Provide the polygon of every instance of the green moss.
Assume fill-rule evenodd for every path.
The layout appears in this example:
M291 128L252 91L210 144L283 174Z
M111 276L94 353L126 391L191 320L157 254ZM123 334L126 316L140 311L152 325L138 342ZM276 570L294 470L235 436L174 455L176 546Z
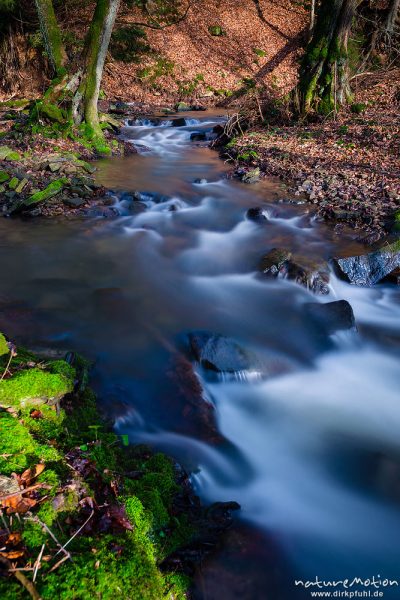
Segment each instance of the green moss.
M9 379L3 379L0 383L0 403L5 406L24 407L31 404L54 403L73 390L74 381L70 371L61 373L53 372L53 373L37 368L31 368L17 373Z
M5 182L9 180L10 179L10 175L5 171L4 170L0 170L0 184Z
M5 337L1 332L0 335L0 356L3 356L9 354L10 351Z
M121 533L103 534L98 532L96 536L79 535L69 545L74 561L63 564L53 573L48 572L55 562L43 563L36 585L41 598L45 600L89 600L100 597L104 600L119 598L129 600L185 600L188 586L187 578L174 573L165 574L160 571L159 563L170 552L189 541L194 531L185 515L171 517L174 498L178 490L173 462L162 454L152 455L146 448L132 447L123 449L114 433L108 431L99 418L94 393L86 388L79 393L69 396L66 405L58 414L48 405L40 405L40 414L32 413L29 406L23 407L15 414L0 411L0 470L3 474L20 473L25 469L41 462L45 462L45 468L36 481L47 486L39 492L43 499L33 510L33 519L37 518L57 533L59 541L64 544L82 521L77 490L83 484L86 494L95 498L98 492L102 498L103 486L120 475L120 495L118 502L125 506L126 514L135 529ZM22 398L35 396L39 393L48 396L71 390L76 376L86 382L87 362L77 356L73 367L63 361L54 361L47 364L44 371L35 367L18 371L0 387L0 392L19 406ZM16 526L22 528L22 537L30 556L36 556L43 543L54 549L54 543L38 522L21 520ZM65 454L85 440L86 451L82 451L82 460L94 466L87 476L72 475L71 470L66 463ZM0 597L25 599L27 593L10 578L5 585L0 580ZM22 370L28 360L39 361L28 352L20 350L15 358L17 367ZM132 470L141 474L139 479L132 479L121 474ZM77 476L80 483L73 482Z
M68 183L68 178L62 178L52 182L43 190L32 195L25 201L25 205L29 206L35 204L39 203L48 199L56 195L61 192L66 183Z
M22 538L27 547L33 550L38 548L42 546L47 541L48 537L47 533L45 532L43 528L40 524L33 521L28 520L25 524L23 529Z

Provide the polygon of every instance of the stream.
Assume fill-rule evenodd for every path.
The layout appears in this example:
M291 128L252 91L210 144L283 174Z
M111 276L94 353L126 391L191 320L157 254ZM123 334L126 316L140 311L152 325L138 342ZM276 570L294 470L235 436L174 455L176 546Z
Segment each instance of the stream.
M399 404L400 290L389 283L369 288L350 286L331 273L328 296L316 296L297 284L283 279L261 279L256 273L260 257L274 247L287 248L313 258L328 259L338 253L355 253L363 248L314 219L308 205L293 203L280 180L265 180L249 185L225 178L228 167L204 141L190 141L192 133L210 133L225 116L216 112L184 114L185 126L174 126L174 116L139 121L123 128L123 136L137 145L139 154L100 162L97 180L113 191L112 200L119 215L116 219L0 221L1 255L0 328L16 340L34 348L76 349L94 361L93 385L107 414L115 420L117 432L170 454L194 473L191 478L199 496L207 502L236 500L241 506L222 552L206 561L196 576L196 600L287 600L313 597L294 580L392 579L399 583L380 588L385 596L372 596L376 589L367 585L371 597L400 598L400 408ZM204 392L204 402L215 408L216 433L209 431L197 408L187 404L187 390L177 389L173 372L175 351L187 348L187 334L200 331L228 337L258 358L254 367L221 374L194 364ZM348 299L355 314L357 329L322 336L304 308L311 302L329 302ZM248 209L261 206L267 219L259 223L245 218Z

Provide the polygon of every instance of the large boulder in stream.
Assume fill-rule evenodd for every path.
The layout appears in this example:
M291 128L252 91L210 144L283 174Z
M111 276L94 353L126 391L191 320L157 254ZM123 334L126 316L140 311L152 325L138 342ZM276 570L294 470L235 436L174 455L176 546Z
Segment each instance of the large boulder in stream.
M314 321L318 327L322 329L325 333L330 334L340 331L349 330L354 330L356 325L353 310L348 301L344 300L340 300L326 303L307 303L305 306L306 315Z
M328 265L325 261L295 254L288 250L283 248L274 248L261 258L259 265L259 270L263 276L275 278L280 277L293 281L305 287L316 294L321 294L325 295L329 293L329 269Z
M257 358L238 344L235 340L221 335L217 335L207 332L197 332L189 334L190 348L196 361L206 368L218 372L236 372L249 370L255 367Z
M334 259L334 262L338 275L352 284L357 285L371 286L379 282L400 267L400 239L395 242L383 244L381 248L367 254Z
M237 380L242 381L272 377L291 371L294 365L275 354L268 356L261 355L245 347L233 338L206 331L191 332L188 336L189 353L191 358L198 362L208 373L220 373L233 375Z

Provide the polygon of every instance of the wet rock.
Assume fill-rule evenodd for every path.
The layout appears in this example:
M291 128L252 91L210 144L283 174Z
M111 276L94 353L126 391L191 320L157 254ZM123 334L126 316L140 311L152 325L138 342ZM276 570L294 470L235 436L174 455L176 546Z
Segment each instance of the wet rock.
M78 198L65 197L61 199L63 203L64 204L69 207L74 208L78 208L82 206L86 203L84 199L77 197Z
M224 130L224 126L218 124L214 126L212 131L213 133L218 135L218 136L223 134L225 129Z
M207 137L205 132L193 132L190 136L190 140L193 141L206 141Z
M157 192L142 192L136 191L133 196L135 201L139 201L145 204L152 203L159 204L167 201L171 199L169 196L164 195Z
M327 264L323 261L318 261L298 255L294 255L289 251L285 249L274 248L262 258L259 264L259 269L263 275L271 277L281 277L295 282L305 287L316 294L329 294L329 269Z
M189 342L191 351L194 357L204 368L219 372L235 372L249 370L254 366L254 357L240 346L235 340L221 335L217 335L207 332L198 332L189 334Z
M352 307L347 300L340 300L327 303L309 303L305 305L306 314L319 326L323 328L328 334L343 330L350 330L355 328L355 319Z
M374 285L382 280L400 266L400 241L383 244L381 248L368 254L335 259L334 262L338 275L352 284L368 286Z
M399 267L395 269L385 277L382 281L382 282L396 284L396 285L400 285L400 267Z
M256 222L267 221L267 218L262 208L260 207L254 207L256 208L251 208L247 210L246 214L246 218L249 220L256 221Z
M112 113L121 115L125 114L131 110L131 107L127 104L123 102L117 102L115 103L110 105L109 109Z
M320 263L311 261L306 261L300 258L300 261L296 262L289 261L287 267L286 278L295 282L312 291L313 293L325 295L329 293L329 271L326 266Z
M259 265L259 270L263 273L267 275L277 276L280 271L291 258L293 253L286 249L274 248L261 258Z
M175 354L171 358L168 364L166 375L167 375L167 381L165 385L165 389L173 390L173 396L168 395L168 400L171 404L171 397L174 397L174 402L181 407L181 415L183 419L185 433L190 433L198 435L210 443L217 444L221 443L225 440L218 430L214 405L206 398L204 391L191 363L181 354ZM179 426L179 418L176 424Z
M197 184L206 184L208 183L207 179L203 178L198 178L194 180L194 183Z
M177 118L172 121L172 127L182 127L186 126L186 122L185 118Z
M215 380L217 373L223 373L225 378L232 378L238 381L245 381L273 377L292 370L293 365L274 354L267 356L261 355L242 346L239 342L232 338L206 331L191 332L187 338L190 357L198 362L206 370L208 379Z

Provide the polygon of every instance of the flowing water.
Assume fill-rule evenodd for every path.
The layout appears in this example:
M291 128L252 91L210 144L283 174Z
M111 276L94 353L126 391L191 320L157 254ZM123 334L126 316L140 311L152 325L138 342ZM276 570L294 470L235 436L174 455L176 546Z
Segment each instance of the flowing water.
M185 126L176 128L171 121L141 121L125 128L122 135L138 144L140 154L102 162L98 179L114 191L113 198L120 216L113 220L99 219L60 222L4 220L0 222L1 312L0 327L20 341L35 347L74 348L95 360L93 383L105 409L116 421L117 432L128 434L131 442L146 442L169 453L193 471L193 483L205 501L238 501L243 507L221 555L206 562L196 580L196 598L271 600L312 597L295 580L374 578L400 580L400 408L399 404L400 292L395 286L379 285L372 289L356 288L338 280L332 272L329 295L317 297L298 285L285 280L262 280L255 275L259 258L274 246L286 247L310 257L326 259L339 252L359 250L350 240L336 237L330 229L313 219L306 206L291 203L281 182L271 180L249 185L225 178L227 167L205 143L190 142L191 132L208 132L224 118L218 113L188 115ZM251 369L219 376L196 367L207 401L213 403L222 440L216 444L187 412L167 375L175 349L181 346L186 333L205 330L231 337L269 366L268 376ZM310 319L304 305L347 298L354 310L358 330L323 337ZM245 219L247 208L261 206L268 219L260 223ZM396 585L384 589L384 598L400 598ZM131 199L134 191L141 191L140 202Z

